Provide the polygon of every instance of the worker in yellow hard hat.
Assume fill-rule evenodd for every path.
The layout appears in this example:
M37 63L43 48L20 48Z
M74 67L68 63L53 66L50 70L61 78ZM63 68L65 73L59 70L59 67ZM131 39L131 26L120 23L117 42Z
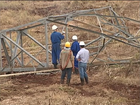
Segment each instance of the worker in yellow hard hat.
M64 80L67 73L67 83L69 86L71 78L72 70L74 70L74 57L70 47L71 47L71 46L70 42L66 42L65 45L64 49L61 51L60 56L60 67L62 71L61 78L61 84L65 83L64 82Z

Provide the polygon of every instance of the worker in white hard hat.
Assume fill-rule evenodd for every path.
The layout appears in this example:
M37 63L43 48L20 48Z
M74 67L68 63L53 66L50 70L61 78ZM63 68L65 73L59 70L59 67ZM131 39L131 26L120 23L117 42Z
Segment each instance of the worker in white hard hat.
M51 35L52 49L52 65L53 63L55 70L57 67L57 65L58 63L61 50L60 43L61 45L61 40L65 39L64 38L64 36L65 32L62 33L62 34L58 32L56 31L58 31L58 27L55 25L52 26L53 33Z
M73 44L72 42L71 51L72 51L75 58L74 59L74 65L75 69L74 70L74 74L78 74L79 73L78 70L78 62L76 58L76 56L78 52L80 49L79 42L76 40L78 39L76 35L74 35L73 37L72 35Z
M78 67L80 76L81 84L82 85L84 85L84 78L85 80L85 81L88 85L88 76L86 72L87 64L87 63L89 59L89 51L83 47L85 47L85 44L82 40L79 44L81 49L80 50L77 54L76 58L78 61Z

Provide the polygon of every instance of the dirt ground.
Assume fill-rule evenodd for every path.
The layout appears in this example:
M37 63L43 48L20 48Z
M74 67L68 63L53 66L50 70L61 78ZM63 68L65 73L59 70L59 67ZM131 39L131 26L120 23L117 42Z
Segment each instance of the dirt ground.
M0 78L0 105L140 105L140 64L137 64L129 68L129 65L125 65L121 66L120 65L116 65L112 67L107 65L96 67L91 68L87 71L89 78L89 84L84 84L84 86L81 86L80 83L79 75L72 74L72 77L70 86L60 84L60 80L61 72L54 73L50 74L35 74L16 76L4 78ZM129 17L133 19L139 20L139 12L138 8L140 7L138 1L130 2L126 1L122 2L123 1L117 1L101 2L92 3L92 1L88 2L74 1L70 3L64 3L66 1L62 1L63 3L57 3L53 2L47 3L42 1L29 3L32 1L26 2L11 2L5 1L1 3L0 9L1 11L1 17L2 23L0 27L1 29L5 29L24 24L33 21L32 19L36 20L47 16L69 13L78 10L82 10L86 9L97 8L106 6L111 5L114 9L120 16ZM139 54L135 49L125 45L123 46L117 42L117 47L113 45L111 46L108 45L109 51L107 48L105 52L101 52L106 56L108 56L111 58L123 59L130 56L134 56L139 58ZM139 24L137 25L128 22L127 24L131 30L130 32L135 34L138 30ZM81 31L79 40L85 39L85 35ZM37 40L41 42L43 37ZM42 28L37 30L42 32ZM99 57L104 58L100 54ZM37 36L39 36L37 32Z
M72 85L68 86L65 84L60 84L60 78L61 72L52 73L48 75L49 74L34 74L17 76L5 78L0 78L0 105L140 105L140 85L137 83L140 83L139 79L134 77L129 76L129 78L124 78L119 75L115 76L112 80L107 77L107 74L105 77L104 71L100 69L97 69L88 71L89 80L89 84L84 84L84 86L81 86L80 83L79 75L73 74L72 75L71 84ZM104 67L99 67L102 68ZM134 81L132 82L129 81Z

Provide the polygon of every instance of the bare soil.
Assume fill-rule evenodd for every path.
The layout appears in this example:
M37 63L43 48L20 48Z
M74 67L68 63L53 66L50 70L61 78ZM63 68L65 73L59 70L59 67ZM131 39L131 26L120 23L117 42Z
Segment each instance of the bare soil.
M106 74L106 77L101 75L102 70L98 69L92 70L94 69L91 69L86 72L88 72L89 80L89 84L84 84L84 86L81 86L79 76L80 75L72 74L71 85L67 87L67 84L60 84L60 80L61 72L52 73L48 75L49 74L37 74L27 75L17 76L6 78L1 78L0 81L0 105L140 105L140 100L139 102L140 97L139 92L140 94L140 87L138 83L136 82L140 82L140 81L133 80L133 82L135 81L136 83L132 83L128 81L124 83L123 80L117 79L119 77L120 79L120 76L116 76L115 79L109 79ZM129 78L124 78L127 79Z

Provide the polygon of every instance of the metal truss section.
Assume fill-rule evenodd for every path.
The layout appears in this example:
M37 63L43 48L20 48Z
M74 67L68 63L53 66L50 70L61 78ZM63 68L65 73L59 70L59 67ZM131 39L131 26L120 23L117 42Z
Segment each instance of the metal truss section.
M46 17L42 19L26 24L5 30L0 31L0 72L21 71L29 71L36 70L41 68L43 69L49 67L51 63L49 54L51 54L50 46L52 46L48 43L50 42L49 37L50 33L49 32L49 28L52 23L58 24L58 25L62 26L62 31L66 31L66 41L70 40L69 34L69 30L70 28L90 34L94 38L90 38L90 40L87 40L86 47L86 48L90 50L90 55L92 59L90 62L91 64L96 60L104 62L108 62L103 59L99 58L98 57L102 51L106 48L106 46L112 42L112 40L115 40L122 43L136 48L140 48L140 44L139 41L140 35L139 37L140 30L139 30L134 34L130 33L130 28L126 25L125 21L131 21L131 22L140 24L140 21L128 18L129 17L122 17L117 14L110 5L106 7L98 8L97 9L81 10L61 15L51 16ZM45 30L42 31L45 32L41 35L46 37L40 42L35 38L35 33L29 31L36 28L40 27ZM26 44L31 41L38 46L36 50L37 52L34 54L31 49L34 47L29 47L29 49L24 48L24 44L25 46ZM85 21L82 21L82 18L86 18L88 17L93 20L90 23ZM44 60L41 60L39 57L41 53L43 53L44 51ZM112 61L116 61L114 60L108 56L108 60ZM27 37L29 41L25 40L24 36L25 37ZM25 61L25 57L27 59L28 57L28 61ZM7 60L3 60L3 57L7 58L5 59ZM75 24L71 24L72 21ZM86 42L86 37L85 40Z

